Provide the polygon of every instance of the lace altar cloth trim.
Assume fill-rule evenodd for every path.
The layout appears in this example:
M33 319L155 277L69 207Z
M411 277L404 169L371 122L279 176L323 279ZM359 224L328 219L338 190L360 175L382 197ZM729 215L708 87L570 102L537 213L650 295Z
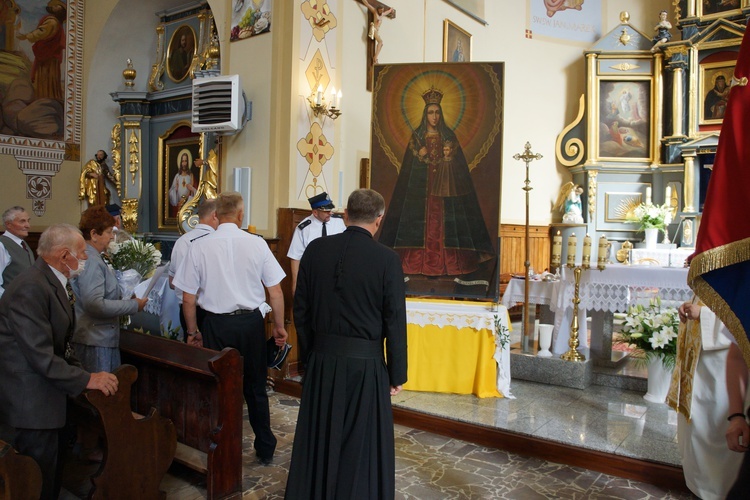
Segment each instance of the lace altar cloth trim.
M603 272L593 269L582 273L580 287L580 309L615 312L625 312L630 305L658 296L670 306L675 306L679 303L690 300L693 294L687 283L688 268L665 268L650 266L614 266L608 266ZM572 270L563 269L561 282L553 290L551 309L556 310L571 307L574 294L574 280Z
M495 315L507 318L507 311L505 307L490 303L477 304L468 302L430 301L423 301L407 300L407 322L421 326L433 325L441 328L445 326L453 326L459 329L469 327L477 330L488 329L494 334L495 323L494 325Z

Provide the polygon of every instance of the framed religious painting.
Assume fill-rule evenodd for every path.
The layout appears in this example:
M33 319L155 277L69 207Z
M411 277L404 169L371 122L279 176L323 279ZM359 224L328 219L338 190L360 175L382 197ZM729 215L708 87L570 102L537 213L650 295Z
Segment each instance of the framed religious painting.
M466 31L462 29L446 18L444 21L443 46L443 62L469 62L471 59L471 42L472 36Z
M244 0L234 2L234 7L232 15L230 34L230 42L238 41L271 31L272 11L272 6L273 0Z
M199 184L200 176L200 170L194 164L194 160L203 158L203 150L202 135L191 132L189 122L179 122L167 131L159 140L158 203L158 229L163 230L178 230L178 213L182 206L195 195Z
M750 3L748 0L692 0L695 1L696 16L704 18L712 18L723 17L741 14L741 8L749 5Z
M725 113L730 91L730 85L736 63L736 60L704 63L699 63L699 75L698 80L700 101L699 102L699 125L706 125L721 124Z
M175 83L181 82L188 76L194 55L196 54L196 35L193 27L188 24L183 24L173 32L168 45L167 52L167 61L166 68L168 77Z
M597 87L599 102L596 120L599 124L595 129L597 136L595 142L597 158L615 161L651 161L654 157L652 108L653 104L653 82L651 78L634 78L629 79L617 78L600 78Z
M408 294L414 296L459 297L494 301L498 300L500 196L501 191L504 63L429 63L421 64L379 65L374 68L370 187L383 195L386 202L385 215L376 239L393 249L400 255Z

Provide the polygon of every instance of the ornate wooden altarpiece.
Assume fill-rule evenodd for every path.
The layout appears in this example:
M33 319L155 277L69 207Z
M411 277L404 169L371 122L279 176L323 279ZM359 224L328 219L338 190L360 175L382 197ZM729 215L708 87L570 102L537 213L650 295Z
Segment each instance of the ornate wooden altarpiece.
M668 15L673 27L671 40L654 46L651 36L632 26L627 12L620 13L620 24L583 53L586 60L586 89L580 100L577 118L561 132L556 142L556 155L559 162L570 169L575 182L585 189L584 217L589 234L604 233L611 240L620 241L640 239L636 234L637 226L626 221L629 212L651 193L654 204L669 203L673 208L675 216L668 235L683 247L694 247L705 192L717 145L725 101L720 101L728 92L739 48L750 12L750 0L737 0L730 2L695 0L677 0Z
M197 75L218 74L220 56L215 24L206 1L189 4L185 7L156 13L161 20L156 29L157 47L146 92L128 90L111 93L112 99L120 105L119 119L112 132L113 167L121 172L120 196L123 204L123 218L127 229L132 232L151 233L150 238L164 242L162 253L169 248L180 232L184 232L195 225L197 203L184 203L185 210L176 214L167 211L169 181L164 174L170 146L174 148L179 144L190 149L196 144L192 159L207 159L215 141L213 134L197 134L190 131L192 100L192 81ZM185 64L177 58L178 47L183 36L187 44L189 56ZM207 160L201 169L193 168L199 178L198 193L206 191L200 188L209 165Z

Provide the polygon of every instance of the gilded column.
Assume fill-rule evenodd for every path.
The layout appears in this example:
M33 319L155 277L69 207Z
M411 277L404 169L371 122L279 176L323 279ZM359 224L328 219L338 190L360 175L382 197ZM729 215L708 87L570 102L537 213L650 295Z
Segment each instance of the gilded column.
M597 109L599 99L598 92L598 86L594 85L596 73L597 57L593 54L587 54L587 87L589 90L587 108L593 110ZM593 164L592 157L598 157L599 153L598 148L598 142L596 138L598 123L589 118L587 121L587 136L586 161L585 165L589 165ZM596 154L592 153L596 148Z

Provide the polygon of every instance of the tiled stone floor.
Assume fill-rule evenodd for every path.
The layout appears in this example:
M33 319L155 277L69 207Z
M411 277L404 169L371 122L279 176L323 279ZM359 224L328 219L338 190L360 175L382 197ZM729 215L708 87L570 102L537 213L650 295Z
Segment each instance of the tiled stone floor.
M522 456L396 425L397 499L532 499L553 498L576 499L634 498L643 499L689 499L690 495L665 491L654 486L614 477L584 469ZM671 423L666 408L651 407L638 395L597 388L596 392L578 391L568 394L558 388L515 381L512 389L518 399L494 400L478 399L471 396L442 395L407 392L398 396L397 403L437 414L450 407L457 418L490 425L502 424L509 428L551 439L577 442L580 446L593 447L603 444L609 451L638 456L643 442L655 442L647 449L664 448L663 443L674 442L676 427ZM252 432L245 420L243 499L283 499L298 408L298 399L281 394L271 394L271 417L278 444L274 463L266 468L258 464L252 450ZM179 466L174 466L161 484L169 499L191 500L205 498L205 482L201 476ZM84 479L72 479L83 468L70 459L64 500L85 497L89 483ZM674 458L668 451L662 461L674 464ZM544 402L554 395L556 399L548 404Z

